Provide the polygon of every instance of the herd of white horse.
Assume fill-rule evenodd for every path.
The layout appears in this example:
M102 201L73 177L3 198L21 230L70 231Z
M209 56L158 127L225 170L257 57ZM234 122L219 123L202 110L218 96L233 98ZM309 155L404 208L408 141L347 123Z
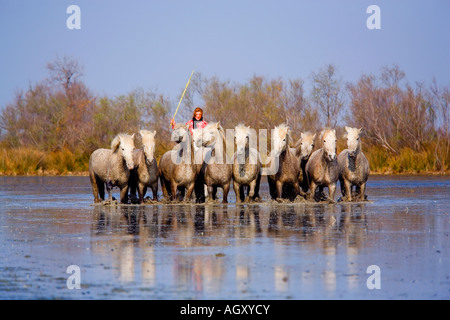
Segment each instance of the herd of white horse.
M327 201L334 204L337 181L339 180L342 195L341 200L348 201L364 201L366 182L370 173L368 161L361 149L361 129L345 127L347 143L347 148L337 155L337 138L335 129L325 129L317 136L321 148L315 148L316 133L304 132L296 143L292 141L289 127L283 123L272 130L272 149L269 154L260 152L257 147L256 131L242 124L235 126L231 142L220 123L211 123L202 129L194 129L192 135L187 125L176 124L170 138L176 143L175 147L163 155L158 164L155 158L155 131L142 130L133 135L119 134L113 139L110 149L98 149L91 154L89 165L89 174L95 202L105 201L105 186L110 202L112 199L112 187L120 188L120 203L129 203L133 198L139 203L143 202L148 188L152 189L153 201L158 201L158 180L161 186L165 201L181 201L190 202L193 197L197 203L205 202L207 197L211 200L216 200L218 187L223 189L223 203L228 203L228 194L232 184L236 197L236 203L259 200L261 177L266 174L269 185L270 197L275 200L285 199L294 200L299 196L310 201ZM324 193L324 187L328 187L328 197Z

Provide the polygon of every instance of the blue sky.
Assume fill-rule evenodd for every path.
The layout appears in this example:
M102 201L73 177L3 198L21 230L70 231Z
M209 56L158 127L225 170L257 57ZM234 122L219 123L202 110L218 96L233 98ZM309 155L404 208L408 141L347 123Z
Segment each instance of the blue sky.
M152 89L167 96L176 103L193 68L206 76L214 76L234 82L245 82L254 75L262 75L271 78L295 79L302 78L308 86L311 74L328 64L333 63L343 80L355 83L363 73L379 74L381 66L398 64L410 83L421 82L430 83L434 76L440 85L450 85L450 0L417 1L399 0L394 1L366 0L335 1L331 0L306 1L270 0L168 0L162 1L38 0L0 0L0 108L13 100L16 92L47 77L46 64L58 57L73 56L84 66L84 81L94 94L113 96L125 94L136 88ZM81 8L81 30L70 30L66 27L67 7L73 3ZM381 8L381 30L369 30L365 24L370 15L365 10L373 3Z

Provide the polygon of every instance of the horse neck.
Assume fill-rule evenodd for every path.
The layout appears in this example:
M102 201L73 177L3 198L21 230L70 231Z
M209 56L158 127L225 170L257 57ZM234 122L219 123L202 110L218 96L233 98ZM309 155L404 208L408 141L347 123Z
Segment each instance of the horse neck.
M301 159L300 163L301 167L302 168L304 169L305 168L307 163L309 159L309 157L306 159Z
M245 157L245 162L246 164L249 163L250 153L250 145L251 144L247 143L244 150L246 151L244 151Z
M359 164L362 158L361 155L362 151L361 150L361 144L358 144L358 145L355 151L355 157L351 158L353 157L348 156L349 165L348 166L351 171L355 171Z
M186 136L187 141L183 141L182 144L183 144L181 148L180 148L182 163L188 163L192 165L195 163L195 158L194 145L193 140L189 132Z
M288 144L286 144L286 146L284 150L280 153L279 158L283 160L287 158L291 155Z
M223 163L226 163L226 147L225 149L226 142L225 137L223 137L219 130L216 135L217 138L215 143L212 149L212 156L214 156L217 154L218 154L222 155ZM218 140L222 143L217 143L217 141Z
M321 162L325 168L327 166L329 161L328 162L326 152L324 148L322 148L322 153Z

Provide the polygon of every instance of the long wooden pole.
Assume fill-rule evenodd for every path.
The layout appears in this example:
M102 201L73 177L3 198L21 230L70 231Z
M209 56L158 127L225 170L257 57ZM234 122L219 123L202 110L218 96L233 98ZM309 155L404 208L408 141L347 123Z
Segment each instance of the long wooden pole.
M194 70L193 68L193 70L186 85L182 95L179 101L177 108L173 117L171 118L174 119L177 113L183 98L188 87L192 77L194 73L195 68Z

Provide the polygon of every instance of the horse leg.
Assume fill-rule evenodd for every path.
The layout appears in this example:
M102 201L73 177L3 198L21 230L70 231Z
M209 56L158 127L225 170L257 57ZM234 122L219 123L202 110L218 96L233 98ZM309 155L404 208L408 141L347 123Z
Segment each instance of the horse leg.
M233 187L236 197L236 202L237 204L241 203L241 195L240 188L239 184L235 181L233 181Z
M346 195L346 200L351 202L352 201L352 197L351 182L348 180L344 180L344 188Z
M104 196L105 192L104 188L104 184L102 180L94 174L92 175L94 176L90 176L91 179L92 189L94 196L94 202L96 203L100 202L104 200Z
M213 200L215 200L217 199L217 186L213 186L213 192L212 190L213 196L212 194Z
M365 182L361 184L360 187L360 192L359 197L360 201L365 201L365 194L366 184Z
M276 200L277 196L276 191L276 185L273 179L269 177L267 179L268 181L270 194L272 199L275 200Z
M257 178L255 183L254 194L254 199L252 200L257 200L255 199L259 198L259 193L261 177L263 175L259 174Z
M306 197L306 193L304 192L303 191L300 187L298 181L294 181L293 186L294 186L295 194L296 194L295 196L296 198L298 194L299 195L305 198Z
M256 179L251 182L250 181L249 190L248 198L252 200L255 200L255 192L257 181Z
M108 199L109 201L113 201L112 191L113 185L111 181L107 181L106 184L106 189L108 193Z
M127 204L128 202L128 185L127 185L121 189L120 192L120 202L123 204Z
M276 180L276 186L277 198L281 198L282 194L283 184L282 182L278 180L277 182Z
M144 198L144 196L146 192L146 188L144 184L140 182L138 188L139 203L142 203Z
M208 196L209 200L212 200L210 201L214 200L213 195L213 186L211 185L207 185Z
M172 180L171 183L171 201L174 201L177 197L177 193L178 187L175 181Z
M184 200L184 202L189 202L192 194L194 190L195 184L195 182L193 182L189 184L187 190L186 189L186 194Z
M168 183L168 182L163 175L161 175L159 181L160 179L161 188L163 195L163 196L165 199L169 199L169 194L168 189L169 189L167 185Z
M310 190L309 199L307 200L311 201L315 201L315 194L317 186L315 182L314 181L310 181L310 187L309 185Z
M228 183L223 186L223 199L222 203L226 204L227 203L228 203L227 197L230 189L230 183Z
M203 203L205 200L205 185L203 180L201 176L197 176L197 178L195 181L194 187L194 191L196 199L196 203Z
M346 199L346 195L345 184L344 180L342 176L339 177L340 188L342 196L342 200L345 200Z
M334 196L335 198L336 184L337 183L332 183L328 185L329 195L329 200L327 200L331 203L335 203Z
M158 201L158 183L156 182L157 183L153 183L151 187L153 195L153 199L154 201Z
M240 197L242 201L246 201L246 196L247 198L246 194L248 194L247 189L248 187L244 185L243 184L240 188Z

